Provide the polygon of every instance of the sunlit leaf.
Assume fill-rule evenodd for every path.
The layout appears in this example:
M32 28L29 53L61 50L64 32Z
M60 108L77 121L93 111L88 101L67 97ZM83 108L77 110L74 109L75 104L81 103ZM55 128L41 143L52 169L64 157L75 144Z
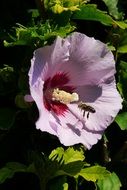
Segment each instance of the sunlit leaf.
M86 3L86 1L84 0L72 0L74 1L66 0L61 0L63 1L59 0L55 1L57 0L45 0L44 3L46 9L50 10L54 13L56 14L60 14L65 11L74 11L79 10L79 6L84 3Z
M83 161L85 157L84 158L84 154L82 150L81 149L79 150L75 150L73 149L75 148L71 147L64 151L65 150L61 147L56 148L58 149L53 150L49 157L51 159L55 159L59 161L62 159L65 164L72 162L79 161Z
M106 12L99 10L95 4L88 4L83 6L82 6L80 10L75 12L76 13L74 13L72 18L75 19L87 20L98 21L105 25L111 26L113 24L113 20L110 16L106 14Z
M59 163L62 159L63 161L64 149L61 147L56 148L58 149L53 150L49 156L49 159L53 160L57 160Z
M114 46L110 45L107 44L110 51L115 51L116 49Z
M68 183L64 183L63 186L63 190L68 190Z
M127 23L123 21L114 21L114 23L120 27L122 29L126 29L127 27Z
M116 123L118 124L122 131L123 130L127 130L127 112L123 112L125 113L118 114L116 118L115 119Z
M83 151L81 149L79 150L75 150L73 149L75 148L71 147L67 149L64 154L64 160L65 164L72 162L79 161L83 161L85 158Z
M101 0L107 5L110 15L111 15L116 19L120 19L122 15L123 14L119 12L118 9L117 4L118 6L118 0Z
M126 45L120 46L118 47L117 52L120 53L127 53L127 43Z
M101 179L98 180L97 185L99 189L100 190L120 190L121 185L122 186L120 181L117 175L113 172L113 173L108 176L105 178L101 180Z
M13 35L9 35L10 37L10 42L4 40L4 44L6 47L20 45L25 45L30 46L33 48L35 48L46 45L49 41L51 44L50 40L54 40L56 36L59 36L64 37L75 29L75 26L72 25L68 23L67 25L59 27L58 25L51 24L50 21L47 20L45 23L39 23L36 25L28 27L26 27L20 24L16 24L19 26L15 27L15 34L14 38Z
M81 176L88 181L90 181L97 182L95 181L99 179L103 179L111 174L110 173L110 172L105 169L107 168L99 166L97 165L98 166L94 166L82 169L79 174Z
M58 161L59 165L60 165L58 170L54 173L54 177L64 175L74 176L78 175L80 171L83 167L86 164L83 161L85 157L84 158L84 154L82 150L81 149L77 150L76 150L72 147L71 147L64 151L65 150L61 147L58 147L58 148L52 151L49 157L49 159L53 160L54 161Z

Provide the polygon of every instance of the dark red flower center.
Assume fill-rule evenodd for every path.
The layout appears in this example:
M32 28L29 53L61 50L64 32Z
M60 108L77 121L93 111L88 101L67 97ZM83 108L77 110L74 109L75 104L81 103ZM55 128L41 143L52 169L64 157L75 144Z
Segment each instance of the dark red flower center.
M68 109L67 105L62 103L61 102L52 100L52 96L53 90L57 88L61 90L63 90L70 93L74 93L73 92L75 88L75 87L67 85L70 80L67 74L66 73L58 72L60 73L56 73L52 78L50 77L45 81L43 91L44 97L43 95L44 100L44 104L45 108L49 111L52 111L56 113L54 114L60 115L64 115L64 114Z

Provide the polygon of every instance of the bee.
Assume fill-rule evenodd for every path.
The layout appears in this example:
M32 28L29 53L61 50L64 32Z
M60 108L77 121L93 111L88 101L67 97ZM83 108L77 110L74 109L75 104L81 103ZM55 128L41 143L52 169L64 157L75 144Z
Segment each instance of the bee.
M78 105L78 109L79 107L82 111L83 109L83 117L85 117L85 112L89 112L87 114L87 120L89 117L89 113L95 113L96 111L92 106L88 105L81 101Z

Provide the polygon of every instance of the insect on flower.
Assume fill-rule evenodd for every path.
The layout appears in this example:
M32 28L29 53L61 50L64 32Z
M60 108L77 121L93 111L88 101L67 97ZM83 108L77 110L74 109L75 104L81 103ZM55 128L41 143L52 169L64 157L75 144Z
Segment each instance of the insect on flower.
M85 116L85 112L89 112L87 114L87 118L89 118L89 113L95 113L96 111L92 106L88 105L83 102L80 102L78 105L78 106L82 111L83 109L83 118Z
M122 107L122 100L116 88L115 77L114 78L115 70L115 61L112 53L105 44L99 41L80 33L74 32L65 39L58 37L56 39L52 45L46 46L35 50L33 58L31 61L31 66L29 72L29 78L30 92L39 110L39 117L36 123L36 128L54 135L58 137L61 143L66 146L70 146L75 144L82 143L86 148L90 149L101 138L104 131L113 121L118 112Z

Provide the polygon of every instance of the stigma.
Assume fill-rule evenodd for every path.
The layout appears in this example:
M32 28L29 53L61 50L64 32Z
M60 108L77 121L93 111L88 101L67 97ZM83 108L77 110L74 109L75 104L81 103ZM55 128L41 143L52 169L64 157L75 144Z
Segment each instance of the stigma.
M53 91L52 95L52 99L53 101L57 101L61 103L66 104L66 105L70 103L77 102L79 99L79 95L78 94L74 92L75 93L70 93L63 90L58 89L60 88L55 88Z

